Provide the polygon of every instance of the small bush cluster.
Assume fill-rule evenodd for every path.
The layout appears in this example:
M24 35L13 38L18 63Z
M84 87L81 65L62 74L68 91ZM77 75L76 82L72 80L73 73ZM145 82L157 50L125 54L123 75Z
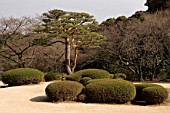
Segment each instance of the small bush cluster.
M88 100L93 101L91 102L108 103L125 103L134 99L136 94L135 85L132 85L134 84L130 82L122 79L98 79L94 80L90 80L86 86L85 89L85 95L87 95Z
M78 96L82 91L84 87L81 83L76 82L72 81L58 81L60 82L55 82L48 85L45 90L46 91L46 95L54 102L61 101L65 101L76 100Z
M80 83L83 83L81 84L86 85L87 84L89 80L93 80L89 77L85 77L80 79Z
M21 85L28 84L36 84L44 80L44 74L40 71L36 69L26 68L16 68L18 69L14 69L4 72L2 78L2 82L3 82L11 86Z
M63 75L62 73L55 71L50 71L52 72L48 72L45 76L45 81L50 81L57 80L61 80Z
M113 79L114 79L115 75L114 74L110 74L110 78Z
M126 79L126 74L122 73L116 73L114 77L115 78L119 78Z
M135 99L136 100L140 100L148 102L146 103L158 104L163 103L168 97L168 93L167 89L166 89L163 87L159 85L155 84L138 84L134 85L136 86L136 94L137 92Z
M110 78L110 73L104 70L98 69L83 69L85 70L81 70L72 74L73 75L68 75L70 76L66 77L66 81L67 80L77 81L80 82L80 79L86 77L90 77L92 79L97 79Z

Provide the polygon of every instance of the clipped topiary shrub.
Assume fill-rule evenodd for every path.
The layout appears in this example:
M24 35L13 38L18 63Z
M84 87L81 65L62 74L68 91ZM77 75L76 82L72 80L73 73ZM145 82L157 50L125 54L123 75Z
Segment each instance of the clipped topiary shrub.
M106 78L110 78L110 73L104 70L100 69L83 69L85 70L81 70L72 74L73 75L68 75L70 76L66 77L66 81L67 80L77 81L80 82L80 79L84 77L89 77L93 79L99 79Z
M63 74L59 72L55 71L50 71L52 72L48 72L45 76L45 81L50 81L57 80L61 80L62 78L62 76Z
M16 68L18 69L14 69L4 72L2 78L2 82L8 84L10 86L20 85L27 84L36 84L44 80L44 74L40 71L36 69L26 68Z
M135 100L147 101L145 102L149 103L154 104L159 104L164 102L168 97L168 93L167 89L166 89L160 85L154 84L150 84L144 83L146 84L138 84L134 85L136 86L136 95Z
M85 94L87 97L91 102L108 103L125 103L134 99L136 94L135 85L132 84L134 83L121 79L97 79L95 80L90 80L86 86L85 89Z
M85 77L80 79L80 83L83 83L81 84L86 85L89 80L93 80L89 77Z
M80 80L82 77L82 71L77 71L79 72L76 72L72 74L67 76L66 79L67 80L76 81L80 82Z
M85 102L87 100L87 96L85 94L81 94L78 96L78 100L82 102Z
M113 79L114 79L115 75L114 74L110 74L110 78Z
M142 84L135 84L136 90L136 95L135 100L143 100L143 98L142 93L144 88L151 87L163 87L161 86L156 84L144 83Z
M116 73L114 77L115 78L119 78L126 79L126 74L122 73Z
M168 97L168 92L165 88L161 87L146 87L148 88L144 88L142 94L143 99L147 102L153 104L159 104L164 102Z
M46 94L53 102L62 101L67 101L76 100L78 96L82 91L84 87L81 83L76 82L72 81L58 81L60 82L55 82L48 85L45 90Z

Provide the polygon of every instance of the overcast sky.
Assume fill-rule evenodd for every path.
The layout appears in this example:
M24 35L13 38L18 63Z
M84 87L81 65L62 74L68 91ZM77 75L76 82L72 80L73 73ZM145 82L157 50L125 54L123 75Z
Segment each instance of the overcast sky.
M147 1L145 0L0 0L0 17L7 17L11 16L15 17L30 16L35 16L36 14L40 15L43 13L53 9L60 9L68 11L85 12L89 13L94 16L97 20L99 22L100 22L107 19L107 18L114 17L122 16L123 15L128 17L135 13L136 11L143 10L147 10L147 7L143 4Z

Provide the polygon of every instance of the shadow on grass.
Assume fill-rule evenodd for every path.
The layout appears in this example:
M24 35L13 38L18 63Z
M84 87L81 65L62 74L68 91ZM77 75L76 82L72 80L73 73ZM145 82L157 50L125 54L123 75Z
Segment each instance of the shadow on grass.
M49 98L48 97L43 95L44 96L38 96L30 99L30 101L35 102L51 102Z

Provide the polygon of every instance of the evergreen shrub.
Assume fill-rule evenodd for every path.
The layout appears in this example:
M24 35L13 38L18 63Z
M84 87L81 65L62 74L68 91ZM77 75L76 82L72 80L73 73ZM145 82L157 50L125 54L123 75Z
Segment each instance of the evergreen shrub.
M22 85L27 84L36 84L44 80L44 73L43 73L40 71L36 69L26 68L16 68L18 69L14 69L4 72L2 78L2 82L9 85L10 86Z
M144 83L146 84L137 84L135 85L136 89L136 95L135 100L146 101L148 103L155 104L159 104L164 102L168 97L168 93L167 89L166 89L160 85L154 84Z
M82 84L74 81L58 81L60 82L55 82L48 85L45 90L46 94L50 99L50 100L54 102L61 101L68 101L77 100L78 96L82 91L84 87Z
M143 89L147 88L148 87L163 87L161 86L156 84L144 83L142 84L135 84L136 90L136 95L135 100L143 100L143 96L142 95Z
M84 77L90 77L92 79L97 79L110 78L110 73L104 70L100 69L83 69L85 70L81 70L72 74L73 75L68 75L70 76L66 77L66 81L67 80L77 81L80 82L80 79Z
M113 79L114 79L115 75L114 74L110 74L110 78Z
M81 84L86 85L89 80L93 80L89 77L85 77L80 79L80 83L83 83Z
M85 87L85 94L87 97L87 99L93 102L102 103L125 103L134 99L136 94L135 85L131 82L121 79L96 79L94 80L90 80L86 86Z
M55 71L50 71L52 72L48 72L45 76L45 81L50 81L57 80L61 80L62 78L62 73Z
M114 77L115 78L119 78L126 79L126 74L122 73L116 73Z
M145 101L149 103L155 104L159 104L164 102L168 97L168 92L165 88L161 87L148 87L144 89L143 88L142 96Z

